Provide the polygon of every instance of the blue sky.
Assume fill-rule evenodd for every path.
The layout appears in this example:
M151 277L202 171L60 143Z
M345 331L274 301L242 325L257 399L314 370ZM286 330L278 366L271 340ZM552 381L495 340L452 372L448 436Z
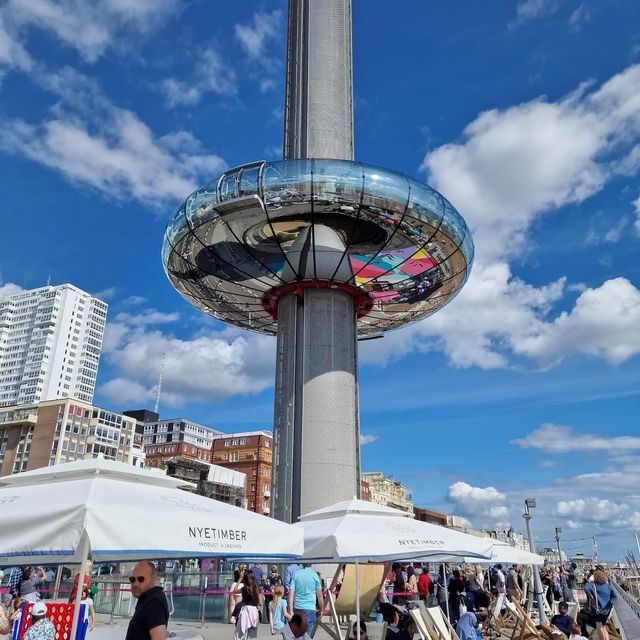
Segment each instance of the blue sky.
M602 556L619 559L632 544L632 528L640 528L640 435L638 429L640 374L640 186L640 6L632 0L525 0L493 3L395 2L354 0L354 64L356 159L412 174L442 191L465 216L474 234L477 256L472 277L458 298L435 317L361 346L362 467L395 475L411 489L416 504L463 515L477 527L509 523L522 530L521 505L525 495L539 498L535 524L539 541L551 540L554 526L563 526L569 549L590 551L589 535L597 535ZM102 297L111 307L95 402L117 409L152 405L161 352L168 354L161 412L166 417L180 414L229 431L271 426L274 340L226 327L190 308L168 284L160 264L161 233L173 208L188 192L230 166L281 155L286 3L281 1L222 3L169 1L8 0L0 9L0 150L2 239L0 291L67 281Z

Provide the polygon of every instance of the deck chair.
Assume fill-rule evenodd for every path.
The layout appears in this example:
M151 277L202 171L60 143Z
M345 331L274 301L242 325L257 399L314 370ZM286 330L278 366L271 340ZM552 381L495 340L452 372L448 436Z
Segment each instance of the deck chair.
M517 622L511 633L511 640L544 640L544 634L538 630L526 611L517 603L507 602L507 607Z
M453 626L443 613L441 607L426 607L422 602L419 610L424 620L427 631L433 640L459 640L458 636Z
M490 615L488 622L490 628L502 635L506 630L512 629L514 622L511 621L507 610L504 616L501 614L507 597L503 594L499 594L491 604L489 611Z
M409 613L413 620L417 630L423 640L436 640L432 632L428 629L424 620L422 614L418 608L409 609Z
M567 602L568 608L568 615L572 617L574 621L577 619L577 614L579 610L579 604L577 603Z
M332 623L328 625L320 620L318 624L331 636L338 640L343 640L349 635L349 629L344 637L340 625L340 617L349 620L349 616L356 613L356 605L355 564L345 564L338 567L327 593L329 612ZM359 564L360 612L362 616L367 617L370 613L383 585L386 574L387 564ZM338 593L334 595L337 588L342 574L342 582Z

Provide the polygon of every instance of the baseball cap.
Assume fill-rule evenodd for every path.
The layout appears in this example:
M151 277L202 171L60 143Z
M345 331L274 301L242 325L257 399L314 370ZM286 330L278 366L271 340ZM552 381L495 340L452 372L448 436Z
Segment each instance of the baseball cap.
M46 615L47 611L47 605L43 602L37 602L32 605L31 611L31 616L42 616Z

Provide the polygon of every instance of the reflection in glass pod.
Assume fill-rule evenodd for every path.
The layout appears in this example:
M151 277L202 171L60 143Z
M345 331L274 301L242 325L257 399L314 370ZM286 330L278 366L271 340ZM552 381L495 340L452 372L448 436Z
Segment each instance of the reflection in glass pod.
M300 159L248 164L229 171L190 195L174 212L167 227L162 252L163 266L174 286L188 300L211 315L234 324L269 333L277 331L277 299L281 291L290 291L293 284L313 282L313 286L338 286L370 302L358 309L361 334L396 327L433 313L453 298L467 279L473 257L473 242L463 219L448 200L427 185L387 169L341 160Z

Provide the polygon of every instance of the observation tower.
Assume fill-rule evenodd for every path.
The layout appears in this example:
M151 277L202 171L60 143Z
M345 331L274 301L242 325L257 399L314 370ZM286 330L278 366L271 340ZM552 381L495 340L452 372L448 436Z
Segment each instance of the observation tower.
M360 494L357 341L429 316L448 303L466 282L473 258L473 242L463 218L443 195L426 185L403 174L353 160L353 122L350 0L289 0L285 105L284 160L251 162L227 171L186 198L173 213L165 232L162 259L169 280L186 300L218 320L246 329L277 336L274 427L273 517L294 523L299 515Z

